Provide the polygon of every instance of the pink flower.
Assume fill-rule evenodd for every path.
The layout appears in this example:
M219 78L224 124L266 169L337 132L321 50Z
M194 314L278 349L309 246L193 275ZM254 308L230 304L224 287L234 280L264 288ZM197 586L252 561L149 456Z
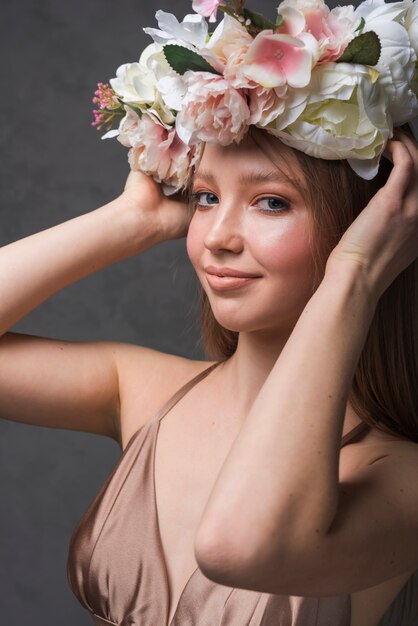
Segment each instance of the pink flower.
M285 105L285 95L287 90L286 85L283 89L278 88L274 89L267 89L259 85L253 89L248 89L249 105L251 117L250 118L250 124L258 125L262 127L266 126L274 119L284 111Z
M221 0L193 0L192 7L195 12L205 17L209 17L209 22L215 22L216 20L217 10Z
M211 52L219 60L222 66L220 70L233 87L238 89L255 86L255 83L241 74L240 67L243 59L253 39L244 26L237 20L226 13L221 23L217 26L207 45L207 50Z
M330 11L327 5L321 0L285 0L278 6L278 13L283 17L283 22L277 31L281 34L288 34L297 38L304 32L310 33L318 42L320 52L318 63L322 63L335 61L342 53L353 37L355 28L358 24L359 20L355 18L353 6L336 7Z
M183 76L185 83L185 95L182 107L176 118L176 130L183 142L189 145L201 141L226 145L234 141L239 142L247 129L249 123L250 111L243 93L233 87L222 77L206 72L187 71Z
M298 88L304 87L309 83L311 75L311 69L316 59L317 53L317 44L313 37L307 33L302 33L298 39L286 34L274 34L272 30L264 30L257 34L244 57L241 72L246 76L266 88L281 87L286 84Z
M136 124L132 124L131 128L132 134L130 138L133 142L128 157L130 165L133 170L139 170L153 177L159 183L164 182L166 190L173 193L184 186L190 174L191 159L195 151L182 142L174 128L164 126L154 115L145 112Z

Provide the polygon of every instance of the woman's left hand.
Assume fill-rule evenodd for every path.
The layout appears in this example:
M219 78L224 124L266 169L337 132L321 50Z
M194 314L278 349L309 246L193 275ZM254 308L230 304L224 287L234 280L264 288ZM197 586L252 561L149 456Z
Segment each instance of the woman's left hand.
M394 165L386 184L379 190L346 231L336 247L332 251L327 261L326 274L331 273L337 267L341 272L341 264L347 268L362 274L370 293L379 298L386 289L400 273L418 257L418 143L403 131L395 129L394 138L387 143L386 150Z

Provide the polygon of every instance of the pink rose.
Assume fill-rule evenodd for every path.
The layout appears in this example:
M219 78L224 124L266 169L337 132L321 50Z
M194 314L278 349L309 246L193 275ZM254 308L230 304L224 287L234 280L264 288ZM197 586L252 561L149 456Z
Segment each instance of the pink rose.
M230 85L228 81L222 77L206 72L199 72L189 71L182 76L185 83L185 95L181 109L176 118L176 130L183 142L189 145L201 141L226 145L234 141L239 142L247 129L249 123L250 111L244 94Z
M193 0L192 7L195 12L205 17L209 17L209 22L215 22L216 20L217 10L221 0Z
M128 155L130 165L133 170L139 170L154 177L157 182L164 182L167 191L171 187L170 194L184 186L190 174L191 159L195 151L181 141L174 128L166 127L152 114L144 112L135 129L135 135L131 137L134 141Z

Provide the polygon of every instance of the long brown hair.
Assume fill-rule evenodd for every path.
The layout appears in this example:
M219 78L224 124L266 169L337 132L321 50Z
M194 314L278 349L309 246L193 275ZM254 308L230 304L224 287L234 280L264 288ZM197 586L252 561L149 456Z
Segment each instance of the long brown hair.
M384 432L399 435L418 443L418 259L399 275L380 298L355 373L349 399L355 411L361 419ZM311 237L313 257L316 271L314 289L318 286L323 277L327 258L345 231L378 190L385 184L393 166L387 159L382 158L377 176L368 182L356 174L345 160L325 160L311 157L297 150L291 150L304 176L304 184L299 189L311 211ZM232 356L237 347L239 333L224 328L215 319L206 293L200 285L200 321L201 339L206 354L210 359L224 360ZM263 130L251 125L247 134L279 169L283 143Z

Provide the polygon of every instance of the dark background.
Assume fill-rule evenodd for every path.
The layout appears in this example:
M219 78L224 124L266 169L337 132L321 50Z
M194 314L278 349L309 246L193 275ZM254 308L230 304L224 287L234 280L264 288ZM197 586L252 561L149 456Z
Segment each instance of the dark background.
M0 188L0 245L4 245L100 207L121 193L128 173L127 152L115 139L101 142L101 133L92 128L92 97L98 81L109 82L121 63L137 61L143 48L153 40L142 32L142 26L157 26L154 16L158 8L174 13L179 19L192 12L191 0L141 2L137 0L0 0L1 95L0 100L1 183ZM66 578L66 560L70 533L118 459L121 450L113 440L84 433L33 427L0 419L0 623L15 626L29 623L33 626L90 626L91 620L70 591ZM199 341L196 294L197 279L186 254L185 239L166 243L105 269L57 293L13 327L14 331L69 340L114 340L134 343L193 358L205 358ZM247 5L272 16L277 3L255 0Z

